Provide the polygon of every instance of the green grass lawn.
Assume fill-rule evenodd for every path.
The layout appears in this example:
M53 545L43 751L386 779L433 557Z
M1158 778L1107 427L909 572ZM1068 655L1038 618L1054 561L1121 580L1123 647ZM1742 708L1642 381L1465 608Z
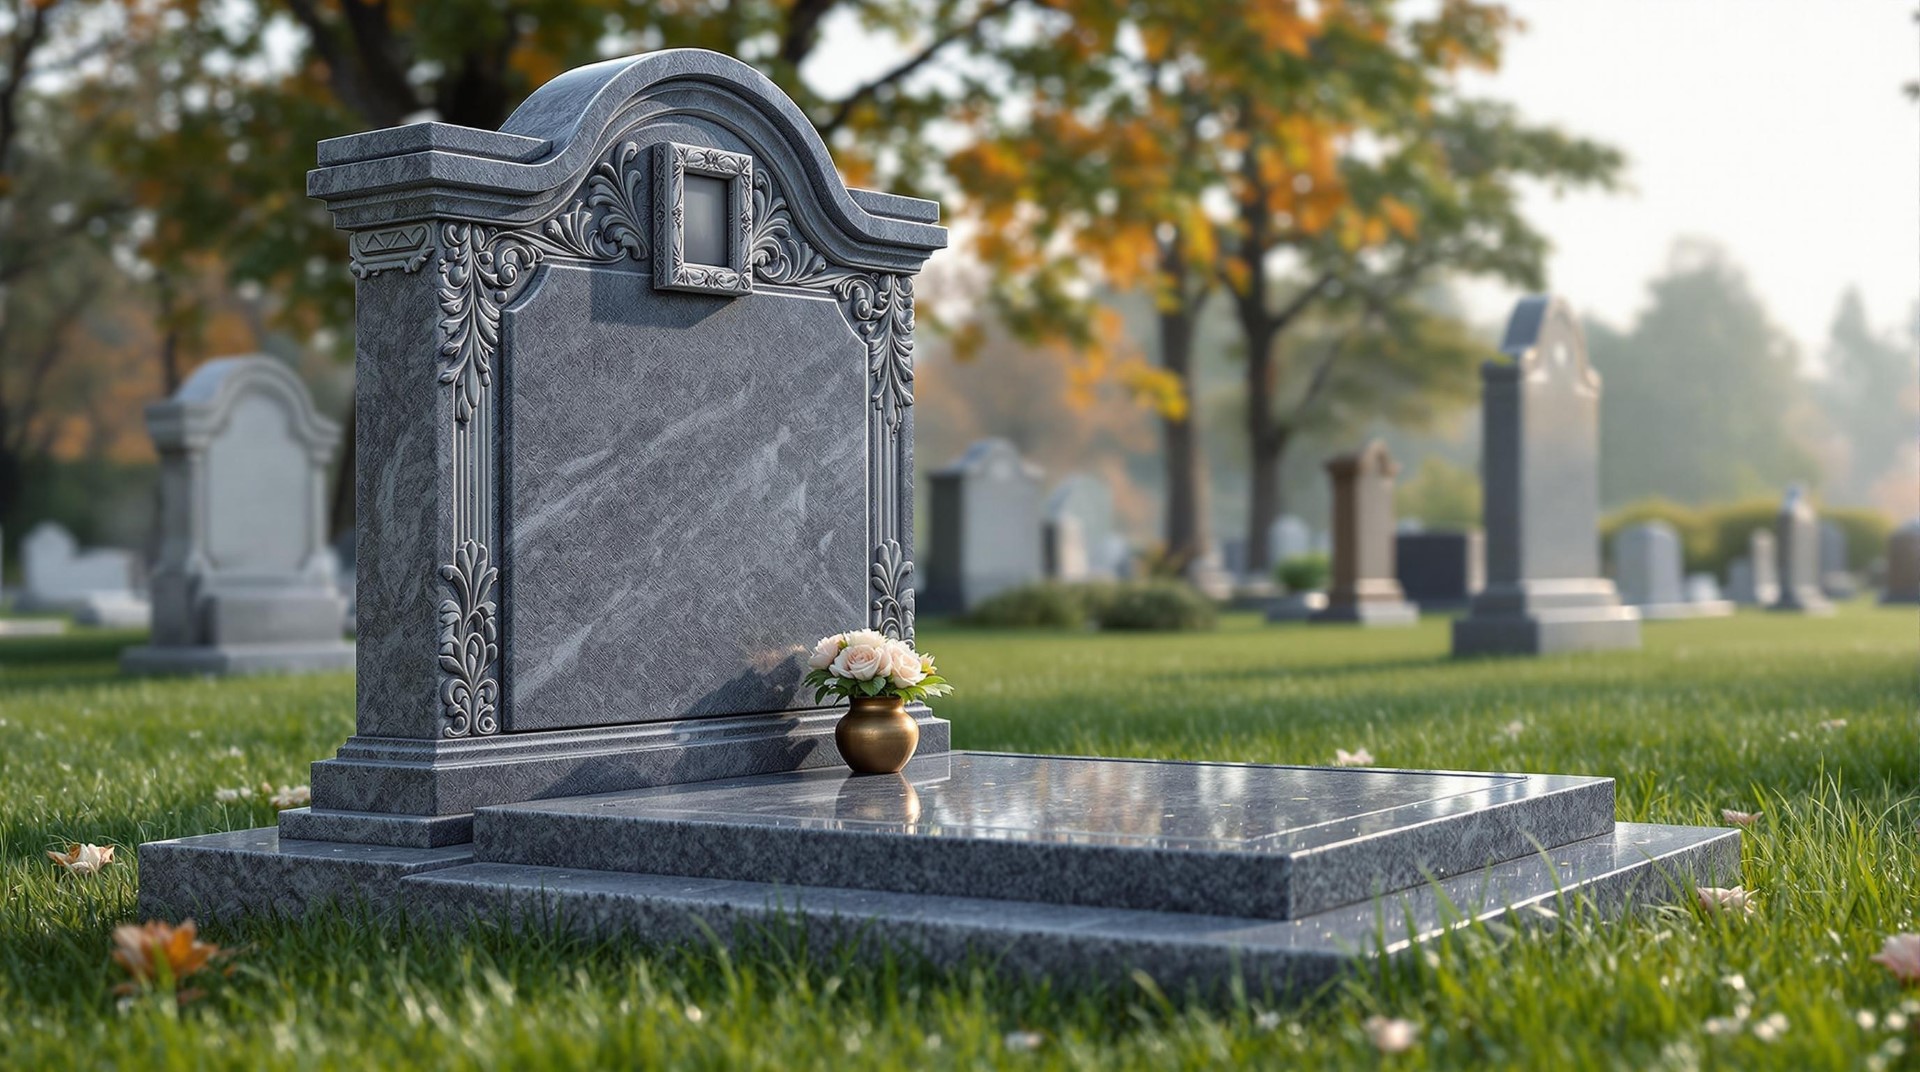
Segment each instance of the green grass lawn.
M920 637L962 691L940 707L962 748L1309 764L1364 746L1381 766L1540 771L1617 777L1619 819L1718 826L1723 807L1765 812L1745 840L1745 885L1758 891L1758 914L1744 922L1664 908L1613 926L1575 919L1550 932L1480 928L1352 979L1303 1006L1277 1006L1263 994L1201 999L1121 978L1099 992L1004 979L987 962L959 971L808 956L775 935L731 955L710 947L662 948L475 929L455 937L382 933L340 913L306 922L209 929L216 941L239 947L234 972L185 1009L152 997L117 1003L108 932L134 914L134 846L145 840L271 824L267 803L217 804L218 787L299 782L352 731L350 676L220 682L121 680L112 665L125 634L0 643L0 1066L266 1069L454 1067L931 1068L992 1066L1078 1068L1273 1066L1752 1068L1920 1068L1920 989L1903 989L1869 957L1890 933L1920 929L1920 615L1858 605L1825 622L1747 614L1732 620L1649 624L1644 653L1451 663L1443 620L1400 632L1265 626L1235 615L1213 634L1109 636L970 631L930 624ZM72 840L114 844L121 861L90 880L61 876L43 854ZM1382 1058L1363 1026L1377 1014L1414 1023L1413 1048Z

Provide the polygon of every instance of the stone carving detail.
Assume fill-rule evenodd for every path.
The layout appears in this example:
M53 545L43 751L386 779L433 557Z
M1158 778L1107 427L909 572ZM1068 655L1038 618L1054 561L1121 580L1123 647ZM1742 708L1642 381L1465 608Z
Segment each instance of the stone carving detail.
M498 712L499 684L492 671L498 656L498 608L491 595L499 573L491 564L486 546L470 538L455 553L453 563L441 566L439 573L454 594L439 607L440 640L439 657L443 673L441 694L446 725L443 731L446 737L495 734L499 731Z
M749 267L756 279L770 284L808 286L843 277L849 273L835 270L800 234L786 199L775 190L765 169L754 172L752 182L756 227L748 259Z
M740 296L752 292L754 278L748 262L754 235L753 160L750 155L713 148L668 142L660 143L654 199L654 284L655 288ZM725 265L688 263L685 256L685 176L689 174L727 180L729 187L728 202L733 211Z
M914 594L909 578L914 568L898 541L889 539L874 548L870 573L873 596L870 608L870 627L893 637L912 641L914 634Z
M914 326L912 279L894 274L855 275L840 281L835 288L851 323L868 348L871 400L890 430L897 430L905 409L913 403L912 341Z
M372 278L387 270L398 268L408 275L416 271L436 252L431 241L432 227L426 223L417 223L400 227L354 234L350 242L350 270L357 279Z

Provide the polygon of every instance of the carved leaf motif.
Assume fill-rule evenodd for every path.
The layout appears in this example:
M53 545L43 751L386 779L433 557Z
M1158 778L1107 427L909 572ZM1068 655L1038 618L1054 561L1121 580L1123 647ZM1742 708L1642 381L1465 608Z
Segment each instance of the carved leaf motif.
M499 731L497 708L500 687L490 672L498 656L497 607L491 596L499 571L490 565L486 546L469 538L455 552L453 563L441 565L439 573L453 595L442 602L437 613L440 630L439 661L445 676L440 684L446 737L493 734Z
M636 142L625 142L615 149L609 159L598 164L586 184L586 206L601 213L598 227L594 234L599 249L603 254L617 257L623 253L635 260L646 262L649 251L640 205L646 182L646 169L634 163L642 151Z
M913 405L913 288L911 278L889 274L852 275L836 283L834 289L868 351L872 401L890 428L899 426L905 407Z
M757 279L768 283L804 286L827 277L831 271L827 261L801 237L786 199L774 189L768 173L764 169L755 172L753 179L754 214L756 229L749 253L748 265Z
M871 587L875 595L870 606L870 627L892 637L912 641L914 636L914 594L909 578L914 568L898 541L888 539L874 549L870 571Z

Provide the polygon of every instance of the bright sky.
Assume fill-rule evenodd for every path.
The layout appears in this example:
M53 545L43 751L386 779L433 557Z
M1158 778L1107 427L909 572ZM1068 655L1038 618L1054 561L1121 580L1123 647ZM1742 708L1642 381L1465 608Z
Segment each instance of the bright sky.
M1914 3L1890 0L1515 0L1511 5L1529 27L1510 44L1502 70L1468 83L1473 92L1512 101L1528 116L1611 143L1630 155L1629 190L1621 194L1531 198L1528 212L1555 242L1549 284L1584 310L1625 328L1645 302L1645 282L1664 267L1672 239L1685 235L1715 239L1743 266L1764 302L1809 355L1818 353L1843 288L1859 284L1876 325L1901 325L1920 296L1920 108L1901 93L1902 84L1920 75L1920 28L1913 22ZM1471 292L1476 316L1501 320L1512 296L1489 287Z
M1764 302L1809 358L1818 354L1843 289L1857 283L1876 326L1903 326L1920 295L1920 109L1900 89L1920 73L1920 34L1911 0L1508 0L1528 28L1511 39L1501 71L1467 81L1469 92L1516 103L1525 117L1608 142L1629 154L1626 190L1556 198L1543 189L1529 199L1528 213L1555 243L1548 282L1583 311L1625 328L1644 303L1647 282L1663 270L1676 237L1716 240L1745 268ZM808 71L825 89L850 87L896 60L896 49L841 23ZM1469 287L1465 295L1475 319L1502 324L1517 294L1491 285Z

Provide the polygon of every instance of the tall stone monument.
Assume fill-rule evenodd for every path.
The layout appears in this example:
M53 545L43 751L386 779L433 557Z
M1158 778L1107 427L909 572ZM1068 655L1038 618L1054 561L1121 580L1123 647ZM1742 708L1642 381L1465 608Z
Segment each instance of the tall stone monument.
M1112 491L1104 480L1090 474L1080 473L1065 477L1046 498L1043 524L1046 573L1049 578L1065 581L1105 580L1116 578L1121 564L1113 560L1113 543L1116 535Z
M1778 599L1777 566L1777 554L1772 533L1763 528L1750 531L1748 554L1732 560L1728 566L1727 595L1737 605L1767 607Z
M1329 459L1324 465L1331 481L1332 523L1331 582L1325 607L1310 619L1317 623L1352 623L1371 626L1413 625L1419 613L1405 598L1396 576L1395 559L1394 482L1400 470L1384 443L1376 439L1367 443L1361 450Z
M1683 558L1680 537L1671 525L1663 521L1653 520L1625 527L1613 539L1613 556L1618 587L1623 602L1637 609L1644 619L1672 619L1732 614L1732 605L1717 598L1692 599L1684 585L1682 574Z
M1776 520L1774 536L1777 549L1778 577L1778 596L1767 608L1774 611L1822 616L1834 613L1834 608L1820 587L1820 541L1818 516L1801 487L1796 485L1789 489Z
M1920 519L1914 519L1894 530L1888 537L1884 586L1881 602L1889 604L1920 603Z
M1562 297L1532 296L1518 302L1500 348L1508 359L1483 365L1484 524L1487 542L1488 580L1466 617L1453 623L1453 653L1457 655L1526 654L1640 647L1639 614L1620 603L1614 584L1601 576L1598 549L1598 411L1602 383L1589 364L1584 337L1571 306Z
M1025 459L1009 441L996 438L974 442L959 458L931 475L932 496L927 571L927 608L941 613L964 611L1003 591L1043 579L1042 470Z
M428 123L325 143L310 185L350 233L358 288L360 686L356 737L313 770L314 808L283 812L280 827L153 842L140 848L140 909L149 916L293 915L345 898L418 926L535 920L674 943L782 920L816 949L897 947L951 964L984 954L1008 971L1113 980L1136 968L1175 988L1248 976L1260 988L1315 987L1371 946L1383 915L1424 934L1581 894L1607 910L1734 878L1738 832L1615 823L1613 783L1605 778L1290 767L951 752L946 724L920 708L921 752L898 776L854 776L838 763L831 730L842 710L814 706L800 688L808 645L823 633L861 626L912 637L912 277L945 237L931 203L846 189L800 109L747 65L707 52L678 50L592 65L549 82L495 133Z
M122 669L134 673L235 673L324 670L353 667L354 649L341 640L345 603L336 585L334 556L326 541L326 472L341 436L337 425L318 414L304 385L283 363L268 356L218 358L199 367L169 399L149 405L145 418L160 459L160 549L149 579L154 608L152 642L123 652Z
M1818 547L1820 586L1824 595L1832 600L1849 600L1858 592L1858 581L1849 567L1849 543L1846 530L1838 521L1823 518L1819 524Z

